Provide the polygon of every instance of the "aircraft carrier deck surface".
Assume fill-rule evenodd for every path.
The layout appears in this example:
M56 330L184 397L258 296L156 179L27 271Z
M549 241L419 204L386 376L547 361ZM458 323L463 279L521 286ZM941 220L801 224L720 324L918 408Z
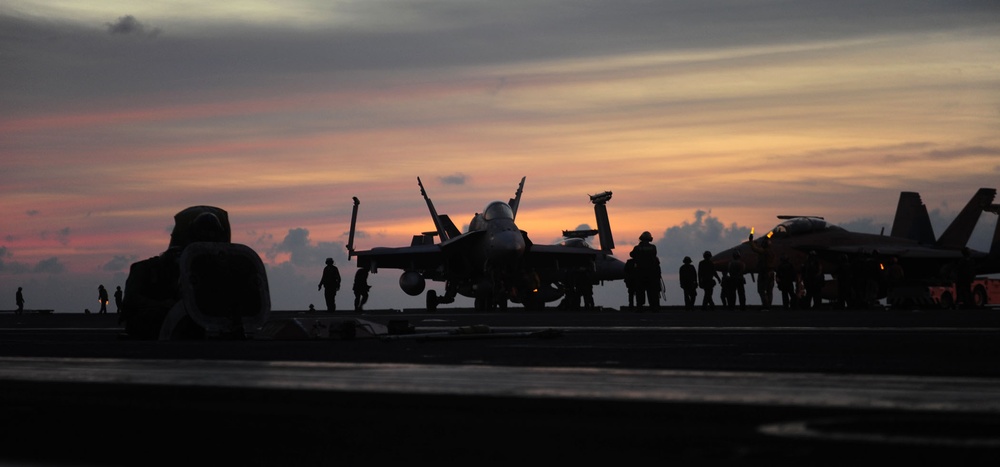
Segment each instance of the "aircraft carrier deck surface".
M187 462L251 465L327 465L344 462L429 462L455 464L508 464L512 462L668 462L704 465L842 465L856 461L962 465L998 465L1000 450L1000 310L967 311L687 311L669 307L655 314L616 310L483 313L459 309L317 313L272 311L268 328L246 340L142 341L122 339L116 315L0 313L0 461L28 465L170 465Z

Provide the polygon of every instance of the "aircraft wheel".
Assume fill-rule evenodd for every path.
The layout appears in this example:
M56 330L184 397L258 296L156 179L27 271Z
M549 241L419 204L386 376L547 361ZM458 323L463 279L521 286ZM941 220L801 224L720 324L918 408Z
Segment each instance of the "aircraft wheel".
M428 290L426 297L426 307L427 311L435 311L437 307L438 303L438 299L437 294L435 290Z
M973 303L975 308L981 308L985 306L987 302L987 297L985 289L981 286L976 286L972 293Z
M954 298L950 292L945 292L941 295L940 302L941 308L948 309L952 308L955 303Z

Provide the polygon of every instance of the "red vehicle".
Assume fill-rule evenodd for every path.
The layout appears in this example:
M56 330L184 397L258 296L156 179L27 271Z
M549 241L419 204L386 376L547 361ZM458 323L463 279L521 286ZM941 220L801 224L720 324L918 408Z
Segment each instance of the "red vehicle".
M1000 304L1000 279L981 277L974 280L972 284L972 296L975 308L979 308L988 305L995 305ZM951 308L955 305L958 295L953 284L949 285L935 286L928 287L932 302L939 305L943 308Z

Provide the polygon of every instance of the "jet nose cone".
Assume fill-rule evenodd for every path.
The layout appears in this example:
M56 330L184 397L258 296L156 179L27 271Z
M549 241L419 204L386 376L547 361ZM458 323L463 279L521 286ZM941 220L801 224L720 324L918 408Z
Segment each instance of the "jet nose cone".
M519 231L502 231L494 234L491 239L489 246L489 253L491 260L503 260L517 258L524 254L525 248L524 238Z

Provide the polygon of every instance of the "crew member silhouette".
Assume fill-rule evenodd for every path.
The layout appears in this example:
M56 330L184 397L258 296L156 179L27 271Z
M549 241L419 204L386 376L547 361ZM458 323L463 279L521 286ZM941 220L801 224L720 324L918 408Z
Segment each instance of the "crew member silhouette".
M878 299L882 281L883 281L883 265L880 259L880 255L878 250L873 250L865 257L864 262L865 281L864 286L864 298L863 308L879 307Z
M889 264L886 271L887 283L887 296L890 301L890 305L898 307L902 305L902 297L904 294L902 290L904 283L904 271L896 256L892 256L889 261Z
M651 243L653 239L649 231L644 231L639 238L640 242L633 249L630 254L630 257L635 260L638 277L639 291L636 293L644 293L647 302L651 311L658 311L659 307L659 299L661 272L656 246Z
M855 267L851 262L847 254L841 254L838 260L836 272L832 275L836 278L837 298L835 304L833 305L835 309L842 309L855 307L857 305L854 292L855 288L855 278L854 280Z
M742 259L739 252L734 252L728 267L729 278L732 292L731 291L728 307L734 310L738 299L740 310L746 310L745 277L746 266Z
M22 291L22 287L18 287L15 298L17 307L16 314L21 315L23 312L23 307L25 302Z
M327 258L325 267L322 274L321 280L318 285L318 290L324 290L324 294L327 306L327 311L331 312L336 311L336 306L335 297L340 288L341 280L339 269L335 266L332 258Z
M683 292L685 309L689 310L693 309L696 298L698 286L698 273L690 257L685 256L679 269L679 276L680 286Z
M641 307L645 302L644 295L638 287L638 275L635 263L635 259L631 259L626 260L624 270L624 282L627 289L628 297L628 306L630 310L637 306Z
M114 294L114 298L116 305L116 314L120 314L123 297L123 292L121 286L117 286Z
M787 310L796 308L796 294L795 285L797 281L797 273L793 264L787 255L782 255L775 272L777 287L781 294L782 308Z
M816 251L810 251L802 268L802 277L806 292L804 308L809 308L816 309L820 308L822 300L822 289L825 281L823 268Z
M976 271L976 266L975 259L971 257L971 250L965 246L962 250L962 258L958 261L955 273L955 284L957 299L953 304L953 307L958 308L959 303L964 308L972 308L975 306L972 293L972 284L975 279Z
M594 280L590 269L585 267L581 267L577 269L574 280L574 287L582 300L582 305L585 310L593 310L595 307L593 284Z
M733 309L735 301L735 289L733 285L733 281L728 272L728 268L721 270L720 289L721 291L720 295L721 307L728 309Z
M99 295L100 307L99 314L107 314L107 305L109 302L109 298L108 293L106 289L103 285L99 285L98 289Z
M715 265L711 260L712 255L710 251L703 252L703 258L698 265L698 283L703 292L702 309L714 309L716 305L714 301L713 294L714 287L717 282L721 283L721 279Z
M367 301L369 297L369 291L371 287L367 281L369 273L369 269L364 267L359 267L355 275L352 289L354 293L354 309L357 311L362 311L364 305Z
M764 237L759 246L755 241L752 232L749 236L749 245L753 251L757 254L757 270L758 274L757 287L758 294L760 298L762 310L767 310L772 306L773 300L774 276L774 270L775 264L773 251L770 247L770 238Z

